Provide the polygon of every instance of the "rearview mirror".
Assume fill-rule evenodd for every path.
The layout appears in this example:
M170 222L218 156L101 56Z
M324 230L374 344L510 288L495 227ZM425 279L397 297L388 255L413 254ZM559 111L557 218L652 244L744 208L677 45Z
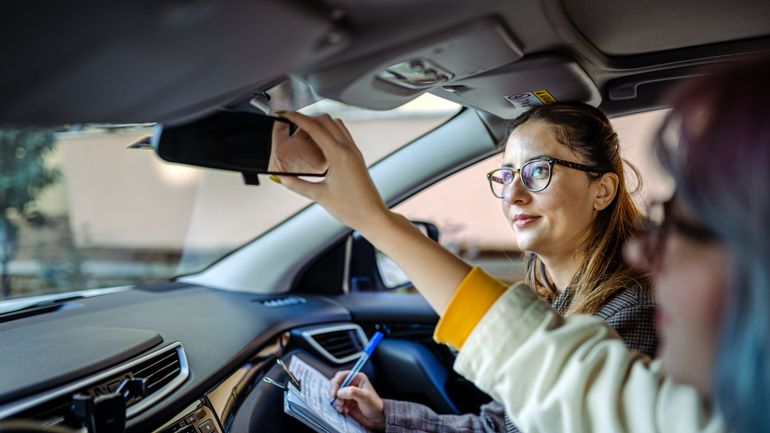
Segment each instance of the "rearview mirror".
M272 174L302 176L322 176L326 174L327 165L323 154L313 140L303 131L298 131L295 125L286 119L256 113L233 111L220 111L211 115L182 125L174 126L157 125L151 144L157 155L162 159L169 162L238 172L242 173L246 182L250 184L258 184L257 174Z

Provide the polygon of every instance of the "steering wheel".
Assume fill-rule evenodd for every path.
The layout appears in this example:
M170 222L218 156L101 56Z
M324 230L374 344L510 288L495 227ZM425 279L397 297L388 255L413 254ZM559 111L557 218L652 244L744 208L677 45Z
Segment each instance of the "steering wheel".
M75 430L57 426L44 426L37 422L22 420L14 420L10 421L4 421L0 422L0 433L75 433Z

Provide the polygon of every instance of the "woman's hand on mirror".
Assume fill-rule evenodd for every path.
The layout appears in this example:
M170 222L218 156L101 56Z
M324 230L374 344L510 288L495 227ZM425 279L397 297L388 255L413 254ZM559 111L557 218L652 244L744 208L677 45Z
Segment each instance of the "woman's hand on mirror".
M290 124L282 121L275 121L273 125L270 157L268 171L274 173L289 173L322 174L329 167L322 151L309 135L301 129L297 130L291 135L290 130Z
M328 164L327 175L319 182L310 182L294 177L282 176L281 181L288 188L320 204L336 218L352 228L359 230L378 224L379 217L388 215L388 210L369 175L364 159L347 128L341 120L325 115L314 117L307 116L297 113L288 113L284 116L296 124L299 129L295 135L301 131L316 143Z
M385 431L386 423L385 425L384 403L373 387L367 376L363 373L357 373L353 378L349 386L342 388L338 388L350 371L338 371L331 380L331 385L330 396L334 397L336 393L335 409L344 414L351 417L368 429L375 431Z

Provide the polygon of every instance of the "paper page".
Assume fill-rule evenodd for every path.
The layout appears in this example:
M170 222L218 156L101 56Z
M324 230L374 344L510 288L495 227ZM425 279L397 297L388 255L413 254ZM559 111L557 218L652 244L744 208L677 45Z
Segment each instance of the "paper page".
M369 431L356 421L341 414L331 406L329 393L331 388L330 381L321 373L298 357L292 356L289 366L289 370L300 380L301 386L301 392L299 393L306 404L309 407L320 417L340 432L345 433L365 433Z

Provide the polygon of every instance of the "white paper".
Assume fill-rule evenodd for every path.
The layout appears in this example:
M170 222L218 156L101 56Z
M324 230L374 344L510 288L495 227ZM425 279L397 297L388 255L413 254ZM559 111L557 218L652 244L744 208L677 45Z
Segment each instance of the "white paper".
M289 364L289 369L297 378L301 384L301 391L298 392L307 406L311 408L317 415L338 431L342 433L367 433L368 431L356 421L343 415L333 408L330 403L331 397L330 398L331 382L324 375L298 357L293 356ZM293 391L297 390L292 387Z

